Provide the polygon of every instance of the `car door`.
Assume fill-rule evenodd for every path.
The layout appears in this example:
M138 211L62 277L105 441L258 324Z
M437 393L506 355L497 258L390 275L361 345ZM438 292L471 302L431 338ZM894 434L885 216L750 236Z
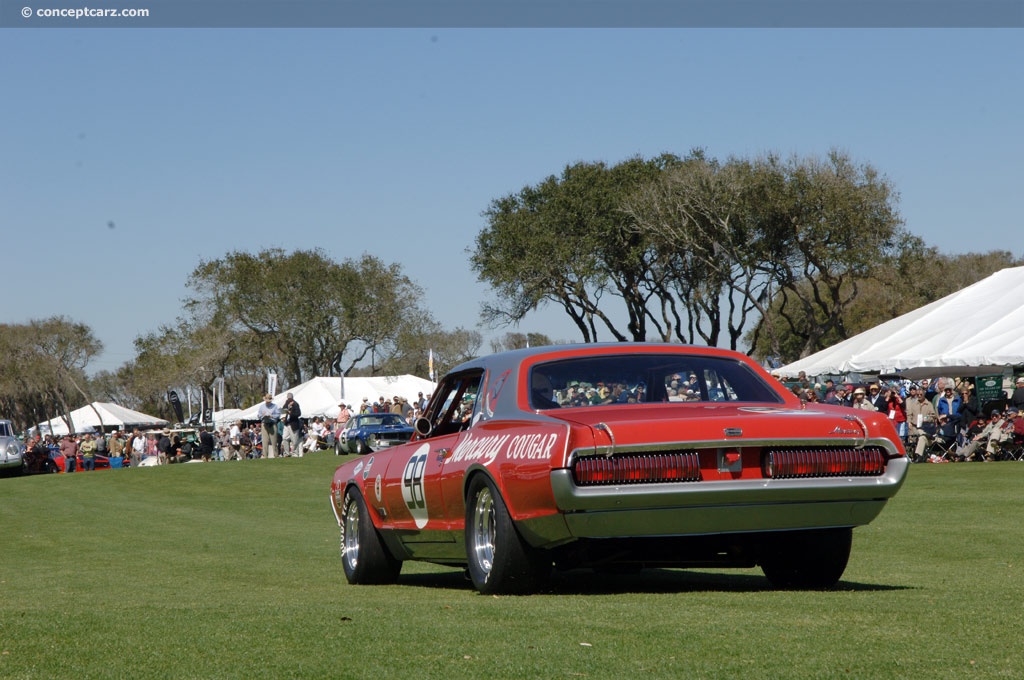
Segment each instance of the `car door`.
M429 433L391 452L393 457L388 465L382 491L392 526L412 556L419 559L450 560L464 560L464 549L461 543L463 516L448 516L441 484L444 464L471 423L483 371L478 370L447 377L439 386L424 416L430 424Z

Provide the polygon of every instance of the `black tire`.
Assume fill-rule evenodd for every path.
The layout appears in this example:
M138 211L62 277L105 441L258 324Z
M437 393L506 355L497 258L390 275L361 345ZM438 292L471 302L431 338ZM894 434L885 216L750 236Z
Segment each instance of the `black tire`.
M397 581L402 563L390 554L370 518L368 509L360 492L356 489L350 487L345 494L341 520L341 550L344 572L349 583L354 585L377 584L392 584Z
M781 588L804 589L827 589L836 585L846 568L852 544L852 529L848 528L828 529L786 532L768 538L760 560L761 569L774 587Z
M366 455L372 451L363 439L357 439L357 448L356 453L360 455Z
M526 594L534 592L543 584L550 572L551 563L542 552L528 545L519 534L495 485L486 475L478 474L470 482L467 495L465 540L469 576L475 588L482 594Z

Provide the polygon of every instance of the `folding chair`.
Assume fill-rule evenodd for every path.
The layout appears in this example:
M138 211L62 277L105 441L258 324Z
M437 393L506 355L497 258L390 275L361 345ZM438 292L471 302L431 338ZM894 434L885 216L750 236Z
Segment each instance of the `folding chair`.
M936 455L940 459L949 462L956 460L958 450L967 445L963 432L954 422L947 422L938 427L929 447L924 454L929 460L931 455Z
M1002 460L1024 462L1024 435L1014 433L1011 438L1001 443Z

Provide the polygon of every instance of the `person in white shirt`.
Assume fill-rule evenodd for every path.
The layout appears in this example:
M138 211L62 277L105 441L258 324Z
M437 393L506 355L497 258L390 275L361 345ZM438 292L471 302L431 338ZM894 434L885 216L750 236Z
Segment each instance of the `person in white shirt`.
M228 433L229 447L227 454L227 460L229 461L236 457L239 460L244 460L244 454L241 448L241 421L236 421L231 426Z
M258 409L257 416L261 424L261 438L263 449L263 457L268 458L277 458L280 444L280 434L278 428L281 414L280 409L272 400L272 395L268 393L264 397L264 401Z

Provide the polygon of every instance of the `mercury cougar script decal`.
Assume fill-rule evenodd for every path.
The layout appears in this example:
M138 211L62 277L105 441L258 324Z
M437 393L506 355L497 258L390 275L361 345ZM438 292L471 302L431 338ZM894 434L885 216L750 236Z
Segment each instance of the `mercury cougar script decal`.
M478 461L487 466L494 462L501 453L509 460L541 460L549 457L558 438L556 433L527 433L513 436L509 434L474 437L471 433L458 443L447 462Z

